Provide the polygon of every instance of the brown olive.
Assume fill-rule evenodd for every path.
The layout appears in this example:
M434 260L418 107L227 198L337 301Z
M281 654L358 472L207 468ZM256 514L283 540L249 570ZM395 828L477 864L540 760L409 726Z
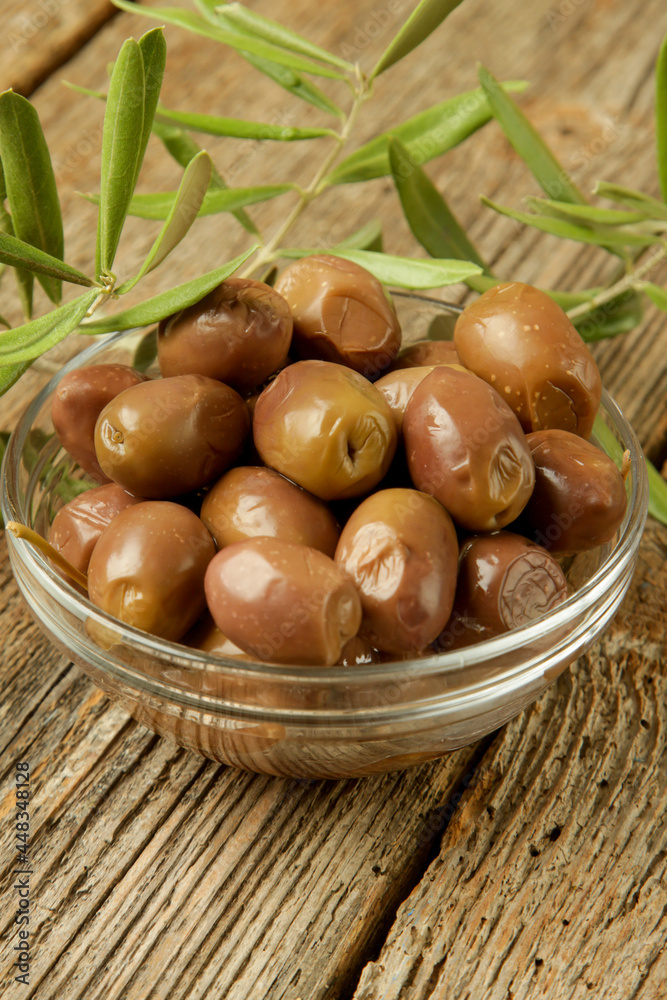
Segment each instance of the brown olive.
M330 255L322 254L302 258L288 267L276 282L276 289L288 301L294 320L293 355L299 359L318 359L341 364L351 368L370 379L374 379L395 360L401 341L401 330L395 311L380 282L364 268L355 263Z
M440 504L430 496L411 489L387 489L375 493L362 502L345 525L336 552L336 562L353 580L360 594L363 612L363 621L360 634L379 650L394 653L422 650L440 634L451 612L456 584L458 545L456 533L450 517Z
M437 649L445 650L496 636L528 624L553 610L568 597L568 585L562 570L551 554L540 546L517 534L503 531L470 539L461 547L457 587L452 617L437 642Z
M243 399L231 388L213 379L196 374L151 381L126 390L108 404L98 418L95 435L97 457L105 474L132 493L151 499L169 498L198 489L219 477L240 455L249 428L250 418Z
M538 543L553 552L562 553L582 551L599 546L612 539L625 514L627 498L622 476L612 459L588 441L566 431L556 430L542 430L527 435L536 471L535 488L524 513Z
M357 633L361 620L361 604L353 584L334 562L318 550L273 538L259 537L235 543L218 552L207 570L205 582L206 596L210 613L223 634L243 650L264 661L305 665L330 665L336 663L346 642Z
M65 504L56 514L51 526L48 540L69 562L84 574L86 574L93 550L102 533L111 521L123 510L142 501L131 495L113 482L86 491Z
M461 527L474 531L491 531L505 526L518 516L528 501L534 485L534 469L526 439L516 416L493 388L475 375L439 365L416 386L405 412L403 430L408 464L413 482L418 489L435 496Z
M253 424L254 441L262 461L321 499L330 500L362 495L378 483L388 470L396 448L396 428L389 406L380 392L362 376L346 367L323 361L302 361L285 368L265 389L256 405Z
M255 388L284 363L289 350L292 333L292 318L289 306L283 297L267 284L251 279L229 278L198 303L160 322L158 338L158 361L162 375L166 377L187 374L198 374L217 379L244 393Z
M441 340L421 340L413 343L403 348L389 370L394 371L416 367L423 367L444 364L462 364L453 341Z
M205 611L204 578L207 566L216 553L212 538L199 518L184 506L165 501L147 501L128 508L117 515L103 532L91 556L88 578L90 600L97 606L126 624L168 640L179 641Z
M252 659L246 653L224 636L207 611L183 639L183 643L189 647L213 654L247 661ZM207 685L214 690L215 684Z
M201 509L201 518L213 537L218 548L252 537L269 536L313 547L333 557L340 532L334 517L325 504L271 469L259 467L238 467L228 471L208 492Z
M586 438L590 435L601 396L601 379L594 359L574 326L559 305L547 293L528 285L515 282L493 287L466 308L457 320L454 337L456 347L463 365L495 387L518 416L526 432L550 428L565 429Z
M100 412L116 396L124 390L147 380L144 375L128 366L119 364L100 364L77 369L64 376L60 381L54 395L51 412L54 429L62 445L83 470L100 482L108 482L109 478L103 472L96 457L94 438L95 425Z
M357 635L348 641L342 649L341 654L337 663L343 666L349 666L353 667L368 664L376 664L382 662L382 654L372 646L369 640Z
M403 421L406 407L416 387L436 366L429 365L422 367L412 366L394 370L384 375L375 383L375 387L382 393L389 405L395 420L398 434L402 434ZM457 364L447 365L461 371L467 370Z

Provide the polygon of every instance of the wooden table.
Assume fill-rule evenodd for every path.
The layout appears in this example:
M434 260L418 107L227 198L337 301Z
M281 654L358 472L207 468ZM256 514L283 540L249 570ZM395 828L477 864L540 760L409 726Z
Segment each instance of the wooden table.
M667 532L649 520L630 594L606 636L529 709L489 739L406 773L353 781L303 782L265 778L214 765L154 736L104 697L82 673L54 652L23 609L2 547L0 574L3 783L0 835L3 886L12 884L14 762L29 760L33 781L31 967L29 988L11 981L14 896L2 909L3 964L0 996L66 1000L219 1000L400 1000L434 998L658 1000L667 994L667 662L665 636ZM657 193L652 124L652 68L667 22L665 0L516 0L502 4L468 0L436 35L377 86L377 97L358 125L360 141L452 93L475 86L475 60L480 59L499 76L532 81L521 103L585 191L599 177ZM52 150L65 213L68 260L91 267L95 211L74 193L97 189L102 107L63 88L62 77L99 89L123 38L146 31L145 19L113 12L105 0L40 0L0 10L3 43L2 83L32 94ZM479 192L515 207L535 186L495 125L428 167L498 274L569 290L597 283L609 270L604 253L521 229L479 206ZM168 27L169 61L163 96L168 106L271 121L318 121L230 52ZM667 351L663 317L650 309L639 331L595 349L606 384L630 417L649 455L661 466L667 454ZM413 2L258 0L254 5L369 67ZM330 243L375 216L384 219L386 248L395 253L417 252L387 180L367 186L360 204L354 186L327 194L317 218L304 217L293 240ZM231 139L208 144L219 167L232 185L309 177L314 146L245 145ZM229 216L200 221L167 270L156 272L149 291L216 265L246 246L243 231ZM158 145L150 143L140 190L174 188L179 174ZM130 270L152 242L154 227L132 220L120 251ZM28 376L2 403L2 426L8 427L43 375ZM255 213L271 232L283 208L275 201ZM14 309L8 287L3 286L0 313Z

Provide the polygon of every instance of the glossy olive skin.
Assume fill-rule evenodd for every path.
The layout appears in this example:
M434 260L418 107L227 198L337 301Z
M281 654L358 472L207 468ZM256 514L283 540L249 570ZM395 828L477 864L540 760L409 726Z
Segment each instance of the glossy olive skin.
M359 597L352 583L333 561L318 550L273 538L259 537L236 543L218 552L207 570L205 582L206 597L210 613L223 634L245 651L263 661L303 665L333 665L340 657L342 648L358 631L362 615Z
M433 365L423 366L408 366L402 369L396 369L384 375L375 383L375 387L382 393L389 405L395 420L398 434L402 433L403 422L406 407L417 385L437 366ZM446 365L461 371L466 371L460 364Z
M561 568L550 553L522 536L510 532L503 531L492 534L474 537L463 544L460 555L458 579L453 614L437 643L437 649L444 650L491 638L527 624L552 611L568 597L568 585Z
M128 366L119 364L100 364L74 370L62 378L54 394L52 406L52 420L55 431L62 445L83 470L101 483L109 482L109 477L104 474L96 457L94 438L95 425L100 413L110 401L120 393L134 385L147 381L146 376Z
M474 531L492 531L503 527L518 517L528 501L534 487L534 468L527 442L517 418L495 390L474 375L439 365L416 386L405 412L403 430L408 467L415 487L434 496L461 527Z
M462 364L495 387L518 416L526 432L552 428L567 430L586 438L590 435L601 396L601 379L594 359L570 320L549 295L529 285L514 282L499 285L489 290L464 310L457 320L454 339Z
M263 462L324 501L362 495L378 483L387 472L396 448L396 428L389 406L380 392L361 375L340 365L316 360L299 362L285 368L265 389L256 404L253 423L254 442Z
M252 659L225 636L220 631L208 612L203 616L188 633L183 639L183 643L189 647L222 656L248 661ZM215 692L215 684L209 684L208 686Z
M535 489L524 512L536 542L555 553L574 553L597 547L612 539L624 516L627 504L627 497L622 476L613 460L589 442L569 432L558 430L535 431L527 436L536 470Z
M213 379L196 375L185 375L145 383L126 390L108 404L97 419L95 443L98 460L105 474L133 494L151 499L165 499L196 490L218 478L240 455L249 429L250 419L244 401L233 389Z
M163 377L187 374L198 374L214 378L231 386L241 393L249 392L260 384L285 362L291 342L293 321L289 306L283 297L270 286L252 279L229 278L198 303L160 322L158 336L158 361Z
M373 494L359 505L344 527L336 552L336 562L353 580L360 594L364 618L360 632L376 649L395 654L422 650L440 634L451 612L456 584L458 549L456 532L450 517L438 502L428 495L409 489L387 489Z
M334 517L326 505L271 469L260 467L237 467L228 471L208 492L202 505L200 516L213 537L218 548L252 537L268 536L315 548L333 558L340 532Z
M109 483L87 491L72 499L57 512L50 528L48 540L66 559L82 573L86 575L93 550L102 533L111 521L123 510L142 501L131 495L114 483Z
M396 359L391 366L390 371L396 371L416 367L421 367L445 364L462 364L453 341L441 340L421 340L413 343L402 349Z
M322 254L302 258L288 267L277 280L275 288L288 301L294 320L292 355L301 360L318 359L345 365L372 380L391 364L400 349L401 330L395 311L380 282L364 268L355 263L330 255Z
M160 501L148 501L130 507L118 514L103 532L92 553L88 574L89 596L95 605L127 624L168 640L179 641L205 611L204 577L208 565L215 554L215 546L209 533L198 517L182 505Z

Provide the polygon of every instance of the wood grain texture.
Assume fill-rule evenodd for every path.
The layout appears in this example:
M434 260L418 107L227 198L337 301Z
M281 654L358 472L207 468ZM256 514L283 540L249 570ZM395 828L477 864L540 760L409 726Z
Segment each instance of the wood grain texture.
M169 999L412 1000L424 998L660 1000L664 993L667 929L666 732L667 706L665 629L667 533L652 523L645 538L633 587L611 631L534 705L487 742L401 775L336 783L268 779L214 766L153 736L105 699L84 676L51 649L23 610L3 552L0 561L2 792L0 799L0 871L8 885L12 762L28 757L34 773L35 947L29 996L47 1000ZM521 102L585 191L597 176L658 193L653 153L651 67L667 23L663 0L491 4L466 0L435 39L377 83L377 97L359 122L359 142L476 81L473 60L480 59L500 77L525 77L533 83ZM603 253L520 229L478 205L479 191L514 208L537 187L493 125L427 168L499 275L569 289L599 282L613 267ZM62 88L60 76L99 88L123 38L144 32L149 22L122 13L40 88L34 99L52 149L64 208L68 260L82 268L92 266L95 211L74 192L98 189L101 107ZM249 70L237 55L168 27L169 58L163 98L168 106L292 124L323 121ZM641 331L595 348L603 376L655 460L667 458L667 355L663 317L650 308ZM374 0L317 6L304 0L262 0L253 7L293 25L343 55L353 48L369 68L410 6L407 0L383 29ZM361 191L356 185L325 194L317 213L300 221L293 241L331 243L376 216L383 219L388 251L416 252L389 182L381 179ZM230 185L309 179L317 147L214 140L206 144ZM233 218L202 219L166 267L149 276L151 293L220 263L248 244ZM156 227L130 219L120 252L121 276L131 273L151 244ZM150 141L141 190L174 188L179 174L157 143ZM2 425L8 427L44 375L35 371L1 403ZM288 198L250 211L269 234L289 204ZM15 996L4 952L0 996ZM11 911L2 910L0 936L11 945ZM15 307L7 281L0 291L0 314ZM463 288L442 295L462 301Z

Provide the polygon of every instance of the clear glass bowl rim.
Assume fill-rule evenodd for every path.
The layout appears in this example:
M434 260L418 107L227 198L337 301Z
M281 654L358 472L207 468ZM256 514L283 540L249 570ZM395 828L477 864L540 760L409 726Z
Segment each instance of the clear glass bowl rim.
M607 588L606 579L614 580L633 558L646 520L648 505L648 480L641 447L634 431L611 396L603 388L601 405L630 452L632 487L625 516L616 545L592 577L555 610L532 623L502 635L456 651L416 659L355 666L309 667L249 662L209 654L155 637L119 622L96 607L66 584L37 549L7 533L14 556L24 562L43 588L70 614L112 629L139 652L188 670L218 672L235 679L321 685L390 683L402 679L408 670L412 680L445 673L464 682L441 693L442 702L465 700L470 696L486 698L509 685L518 691L540 667L520 661L481 684L466 685L463 679L466 668L522 649L548 629L557 630L592 609ZM126 330L96 338L96 342L75 356L42 388L25 410L10 437L2 465L2 514L5 521L28 522L19 497L18 478L24 445L35 418L62 377L71 370L93 362L101 352L138 331ZM228 705L222 698L179 689L106 655L104 669L139 691L210 711L213 704ZM451 314L461 312L458 306L419 294L394 292L392 296L419 302ZM323 714L313 709L313 717Z

